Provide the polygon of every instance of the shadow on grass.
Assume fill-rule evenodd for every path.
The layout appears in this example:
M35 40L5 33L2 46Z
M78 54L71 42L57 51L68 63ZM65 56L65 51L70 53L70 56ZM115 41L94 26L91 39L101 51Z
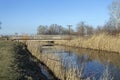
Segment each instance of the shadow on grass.
M18 69L17 70L20 74L20 80L58 80L57 76L56 78L55 76L51 70L43 63L36 58L37 57L32 56L32 54L28 51L26 46L24 45L20 46L22 45L18 46L14 49L16 49L16 53L17 53L15 56L16 60L15 58L15 64L17 65ZM43 71L44 68L44 73Z

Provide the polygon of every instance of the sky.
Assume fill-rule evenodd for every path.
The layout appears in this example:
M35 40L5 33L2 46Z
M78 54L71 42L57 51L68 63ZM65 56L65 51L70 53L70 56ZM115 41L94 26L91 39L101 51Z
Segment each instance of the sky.
M2 22L1 27L3 28L0 30L0 34L3 34L8 35L16 33L21 34L25 33L28 34L35 34L37 33L37 29L39 25L44 25L57 24L62 25L62 26L67 28L67 26L65 26L69 24L74 26L72 27L75 29L77 24L82 21L83 21L87 24L91 25L95 27L98 25L103 25L108 21L109 17L109 12L108 7L112 2L112 0L0 0L0 22Z

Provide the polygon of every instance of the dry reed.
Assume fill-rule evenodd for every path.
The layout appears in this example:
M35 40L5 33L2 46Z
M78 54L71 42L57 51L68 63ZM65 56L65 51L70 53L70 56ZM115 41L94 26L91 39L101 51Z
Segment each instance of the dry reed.
M94 35L91 37L87 39L86 39L82 37L74 39L70 41L56 41L55 44L62 45L70 46L77 47L87 48L92 49L103 50L107 51L116 52L120 53L120 48L119 50L120 46L120 36L111 36L104 33L99 35Z
M69 63L68 60L63 59L63 58L62 54L61 56L57 56L56 54L52 53L43 53L45 54L40 53L41 47L41 46L43 43L31 41L27 41L26 43L30 52L32 53L32 55L37 57L37 58L48 66L59 79L64 80L90 80L90 77L85 78L83 79L82 73L84 66L84 64L81 68L80 70L78 67L78 66L71 64L72 59L69 59ZM106 76L104 76L100 79L106 79ZM82 39L76 39L76 41L80 41ZM71 68L67 68L65 65L69 66ZM62 41L64 42L63 43L70 43L68 42ZM92 79L95 80L94 76L95 77L94 75ZM72 45L68 44L70 45L68 46L73 46L73 43ZM91 38L94 39L94 37ZM88 41L89 43L89 40Z

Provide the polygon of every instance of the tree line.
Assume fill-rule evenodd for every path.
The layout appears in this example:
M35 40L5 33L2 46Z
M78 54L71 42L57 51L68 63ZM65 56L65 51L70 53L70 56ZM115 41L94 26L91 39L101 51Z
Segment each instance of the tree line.
M120 24L116 27L114 22L113 21L115 20L111 20L111 19L102 26L97 26L95 29L93 26L89 25L82 21L81 22L77 24L75 29L72 28L74 27L70 27L70 30L69 27L65 26L67 27L63 27L62 25L54 24L49 25L51 26L45 25L40 25L37 29L37 34L40 35L67 35L71 34L71 35L86 36L90 36L94 34L106 33L111 35L115 35L120 33Z
M93 33L93 27L86 24L82 21L83 22L80 22L77 26L75 31L72 26L71 28L70 26L70 30L68 27L66 28L60 25L56 24L51 24L50 26L44 25L40 25L37 29L37 34L41 35L39 34L45 35L49 35L47 34L52 35L69 35L67 34L78 35L82 36L85 35L92 35Z
M109 9L110 16L108 21L102 26L97 26L97 28L93 28L95 27L89 25L82 21L76 25L76 30L74 30L71 26L70 30L69 28L66 28L61 25L55 24L51 24L50 26L46 25L40 25L37 29L37 34L41 35L39 34L46 35L46 34L53 35L63 34L65 35L69 34L83 36L89 36L95 34L99 34L105 32L103 33L107 33L111 35L115 35L120 33L120 1L118 0L115 1L113 1L111 5L110 5L108 9Z

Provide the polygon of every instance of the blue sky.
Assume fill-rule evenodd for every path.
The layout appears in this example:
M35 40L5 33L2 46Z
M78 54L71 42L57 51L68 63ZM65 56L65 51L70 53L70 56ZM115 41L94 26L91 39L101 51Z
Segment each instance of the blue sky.
M0 30L0 34L12 34L16 33L16 32L20 34L25 33L32 34L36 34L37 30L37 27L40 25L47 25L54 24L54 23L63 25L65 27L69 24L73 25L73 28L75 28L76 24L77 24L81 21L83 21L87 24L89 24L95 27L98 25L103 25L109 18L109 14L108 7L112 2L112 0L0 0L0 20L2 23L2 29Z

